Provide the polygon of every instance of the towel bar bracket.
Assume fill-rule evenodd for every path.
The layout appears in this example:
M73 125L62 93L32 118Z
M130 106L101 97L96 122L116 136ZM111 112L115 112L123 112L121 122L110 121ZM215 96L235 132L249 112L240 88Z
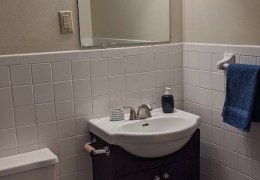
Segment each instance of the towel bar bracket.
M221 61L217 62L217 69L222 70L226 70L228 65L231 63L234 63L235 61L235 55L233 54L224 54L224 57Z

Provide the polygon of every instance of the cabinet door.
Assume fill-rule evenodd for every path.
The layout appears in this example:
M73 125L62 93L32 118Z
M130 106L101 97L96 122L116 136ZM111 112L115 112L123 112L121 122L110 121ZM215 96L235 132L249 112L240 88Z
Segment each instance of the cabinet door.
M143 172L132 174L125 176L116 178L113 180L152 180L152 178L151 171L143 171Z
M164 172L168 174L169 174L169 176L168 180L191 180L193 179L192 174L192 162L190 161L185 161L183 162L176 163L169 165L168 166L168 172Z

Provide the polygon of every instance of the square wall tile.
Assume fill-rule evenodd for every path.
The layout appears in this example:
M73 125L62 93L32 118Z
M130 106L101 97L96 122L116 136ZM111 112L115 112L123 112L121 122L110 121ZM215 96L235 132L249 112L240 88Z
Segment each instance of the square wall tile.
M81 135L89 133L88 130L88 123L90 119L91 118L87 116L85 117L80 117L76 118L76 129L77 135ZM82 148L83 150L83 145Z
M101 59L94 59L90 60L91 76L92 78L103 77L107 76L107 59L103 58Z
M7 66L1 66L0 69L0 88L4 87L8 87L11 86L10 77L9 67Z
M13 127L15 126L14 119L14 114L13 109L9 108L11 109L1 109L0 112L0 130L5 129L15 128Z
M141 91L141 103L143 104L148 103L146 104L154 103L156 102L155 93L155 88L147 90L145 90Z
M211 77L211 72L205 71L200 71L200 87L204 88L211 89L212 80Z
M36 125L32 125L30 126L26 126L17 128L16 130L17 136L18 146L23 146L27 145L36 144L37 142L37 134Z
M97 78L91 79L91 80L92 96L96 96L108 94L108 78L106 77L104 78Z
M124 70L125 74L131 74L140 72L140 69L139 56L128 56L124 57Z
M182 68L183 66L183 53L181 52L177 52L175 53L169 53L169 68L173 69L176 68Z
M82 99L76 99L74 100L75 108L75 116L78 117L87 116L92 114L92 99L90 98L86 98Z
M172 85L176 85L183 84L183 69L179 68L180 69L170 69L169 72L169 84Z
M155 87L155 72L150 72L146 73L141 73L141 90L153 88Z
M177 101L183 101L184 97L184 90L183 85L176 85L174 86L170 86L171 89L170 92L174 97L174 100Z
M108 60L108 74L109 76L122 75L124 74L124 63L123 58L119 57L115 58L110 58L106 59Z
M169 58L168 53L163 53L159 54L155 54L155 64L156 70L165 70L169 69Z
M0 108L7 108L12 107L12 97L11 88L0 88Z
M73 118L74 116L74 104L72 100L68 101L63 101L57 102L55 103L56 113L56 118L59 120Z
M49 63L44 63L40 64L33 64L32 67L32 71L33 83L45 83L52 82L52 77L51 64Z
M99 96L97 97L93 97L93 114L96 114L109 113L109 97L107 96Z
M60 180L78 180L79 176L78 178L79 175L78 172L74 172L76 173L67 174L60 177Z
M93 178L92 169L88 169L86 170L80 171L79 174L79 180L91 179L90 180Z
M14 102L14 106L21 106L30 105L34 103L33 93L33 89L32 86L16 86L14 87L13 88L13 94Z
M19 154L33 151L38 150L38 144L34 144L26 146L18 147L19 153Z
M14 155L18 154L18 149L16 148L11 148L13 149L0 150L0 158Z
M68 61L64 61L66 62L58 62L52 63L53 77L53 81L65 81L70 80L72 79L71 70L71 63Z
M184 68L188 68L189 66L189 52L187 51L183 51L183 66Z
M145 72L154 71L155 69L155 59L154 54L149 54L145 55L141 55L140 58L140 70L141 72Z
M211 109L210 107L202 106L201 104L200 109L200 113L201 121L203 122L211 125L212 114Z
M211 136L212 126L209 125L205 123L201 123L200 127L199 127L201 132L199 133L201 133L200 137L206 140L211 141Z
M225 94L221 92L213 91L212 92L212 108L218 109L221 110L223 109L223 107L225 99Z
M254 160L245 156L239 155L238 156L238 171L251 177L253 176L254 164Z
M222 73L212 73L212 90L215 90L223 92L225 91L225 85L224 74Z
M60 167L61 175L62 175L74 172L78 170L78 166L77 155L72 155L74 156L71 156L60 158Z
M114 95L110 95L109 98L109 105L110 109L116 109L124 107L125 101L125 94L116 94Z
M199 86L200 80L200 71L196 70L187 69L189 70L185 71L184 70L184 74L186 74L186 81L187 79L186 83L189 85L195 86Z
M76 138L77 137L70 137L72 138L60 139L58 140L59 148L59 156L61 157L71 155L73 155L77 153Z
M77 80L73 81L73 88L74 98L81 98L90 97L91 95L91 86L90 79L87 79L83 80Z
M211 54L209 53L200 53L200 70L211 71Z
M156 87L164 87L169 86L169 81L170 75L169 77L169 72L168 70L166 71L156 71Z
M140 91L140 74L132 74L130 75L125 75L125 91L128 92L133 92Z
M223 129L225 124L224 124L222 116L221 117L222 111L216 109L212 109L212 125L213 125L215 126Z
M33 125L31 124L36 124L35 113L35 107L32 105L28 106L15 107L15 117L16 127L22 126Z
M194 103L198 103L199 105L200 101L200 88L192 86L187 86L187 100Z
M90 73L89 60L81 60L79 61L72 61L71 64L72 72L72 76L74 80L77 79L85 79L90 77Z
M54 103L45 103L43 104L38 104L34 105L36 106L36 115L37 123L43 123L47 122L54 121L56 120L55 111L55 107Z
M226 131L225 132L225 136L224 147L233 151L237 152L238 148L238 138L237 134Z
M124 76L112 76L114 77L109 77L109 94L123 93L124 91Z
M78 154L78 166L79 170L89 169L92 168L92 160L90 156L89 156L85 153L82 153Z
M212 100L211 95L211 90L207 90L207 89L200 88L200 104L208 107L211 107L211 98Z
M189 68L195 69L199 69L200 65L200 54L197 52L189 52Z
M59 101L72 99L73 98L72 81L63 81L65 82L60 82L54 83L54 89L55 101Z
M64 138L74 136L76 135L75 123L75 119L69 119L67 120L57 121L58 139L59 138Z
M224 146L224 141L225 137L224 136L225 130L223 130L223 129L212 126L212 137L211 141L215 144L222 146ZM221 160L220 161L221 163Z
M51 151L57 156L59 156L58 149L58 141L56 140L52 141L51 141L39 143L39 149L42 149L47 148Z
M54 101L53 84L51 83L47 83L45 84L39 84L33 85L34 91L34 97L35 103L41 103L52 102Z
M9 149L16 147L16 136L15 129L10 129L6 130L1 130L0 133L0 144L1 142L0 150Z
M12 66L10 67L11 73L11 79L12 85L27 85L32 83L31 70L31 66L29 65L14 65L16 66Z
M132 107L136 107L141 105L141 96L140 92L132 92L130 93L126 93L125 96L125 106Z

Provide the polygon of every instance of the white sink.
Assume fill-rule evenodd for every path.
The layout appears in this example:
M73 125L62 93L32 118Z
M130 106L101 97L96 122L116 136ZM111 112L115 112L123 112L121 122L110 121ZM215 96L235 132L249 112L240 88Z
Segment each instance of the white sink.
M143 120L134 120L114 121L110 121L109 117L105 118L95 119L89 121L89 131L100 137L108 143L113 145L117 145L121 147L130 153L140 157L151 158L164 156L175 152L182 148L190 139L196 130L200 123L200 117L196 115L179 110L175 109L174 113L168 114L164 114L161 109L157 109L151 112L153 117ZM128 119L130 115L126 114L125 118Z

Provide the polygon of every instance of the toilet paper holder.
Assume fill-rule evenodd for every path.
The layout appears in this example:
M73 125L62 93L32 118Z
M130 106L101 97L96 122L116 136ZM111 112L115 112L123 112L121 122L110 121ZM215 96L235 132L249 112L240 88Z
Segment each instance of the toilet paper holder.
M87 142L84 146L84 151L90 155L91 157L95 157L96 155L105 154L108 156L110 155L110 150L108 146L106 146L103 148L99 149L95 149L91 144L92 144L97 142L95 138L92 138L94 139L90 142Z

